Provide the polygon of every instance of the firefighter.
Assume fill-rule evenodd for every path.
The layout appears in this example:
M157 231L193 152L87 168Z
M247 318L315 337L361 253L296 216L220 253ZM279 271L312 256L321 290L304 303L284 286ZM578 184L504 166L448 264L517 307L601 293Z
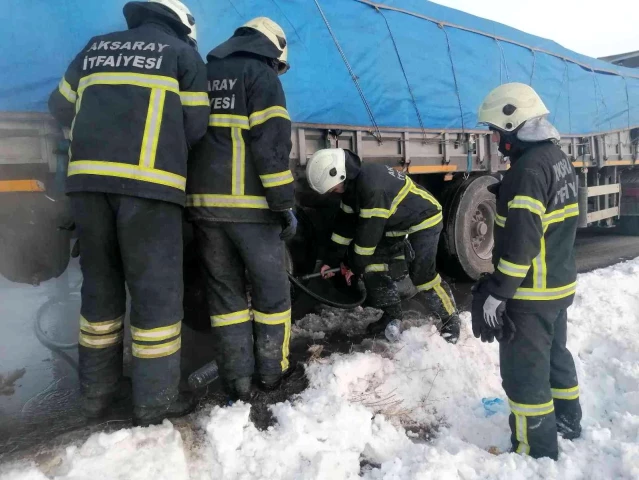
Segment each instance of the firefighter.
M363 276L370 305L381 309L384 313L378 321L369 325L368 332L374 334L382 332L391 320L402 318L402 307L396 281L408 273L418 292L416 298L426 304L439 318L441 335L452 344L459 339L460 321L451 289L436 271L436 253L443 222L442 207L432 195L404 174L389 166L371 163L362 163L356 155L347 150L337 148L320 150L314 154L307 164L307 180L312 189L321 194L336 193L341 195L341 203L322 271L339 266L348 250L349 264L354 274ZM348 278L352 274L346 267L342 271ZM406 259L406 252L415 258ZM407 272L407 260L411 263Z
M207 57L208 84L210 104L209 129L194 152L187 180L187 216L194 226L195 236L205 275L210 317L214 333L221 375L230 397L246 400L251 394L251 378L256 372L256 380L263 389L272 390L278 386L284 373L289 371L289 346L291 326L290 288L285 267L285 242L295 235L297 221L292 210L294 203L294 179L289 168L289 155L291 148L291 124L281 83L278 77L288 71L286 35L277 23L259 16L236 30L232 37L211 51ZM246 271L251 286L250 305L247 300Z
M150 0L146 2L128 2L123 10L129 30L93 37L72 62L49 100L50 111L62 125L71 128L67 188L79 240L82 246L81 265L83 276L79 347L79 368L84 410L88 417L101 417L126 386L122 376L124 322L127 286L131 297L132 385L135 425L159 424L164 418L182 415L192 408L191 399L179 394L182 305L182 208L185 202L187 150L205 134L208 116L205 65L194 48L196 36L195 22L186 6L176 0Z
M511 410L510 421L512 446L514 451L534 457L558 458L557 432L569 440L580 436L581 411L577 376L572 355L566 347L567 329L567 309L572 303L576 288L576 274L574 245L579 211L577 200L577 180L574 168L558 146L560 135L545 117L549 112L536 92L529 85L510 83L496 88L485 99L479 110L479 122L490 128L502 154L510 158L511 167L495 190L497 203L493 257L494 273L481 279L474 289L472 315L473 333L484 341L500 340L500 367L504 390L508 396Z

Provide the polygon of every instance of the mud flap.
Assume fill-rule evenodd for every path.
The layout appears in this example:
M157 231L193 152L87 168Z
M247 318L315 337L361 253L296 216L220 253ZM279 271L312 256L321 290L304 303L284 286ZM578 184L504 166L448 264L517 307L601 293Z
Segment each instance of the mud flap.
M58 228L71 223L70 209L68 200L64 195L53 199L40 192L8 192L0 194L0 263L0 274L13 282L37 285L42 282L59 276L66 270L70 257L70 248L71 232Z

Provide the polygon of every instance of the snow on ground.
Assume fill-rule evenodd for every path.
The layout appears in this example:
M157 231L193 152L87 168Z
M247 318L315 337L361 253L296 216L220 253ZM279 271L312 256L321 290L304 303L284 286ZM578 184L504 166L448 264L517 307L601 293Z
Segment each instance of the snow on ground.
M239 403L229 407L204 409L193 426L176 428L167 421L163 426L96 434L81 446L69 446L52 468L34 464L6 466L2 480L83 479L270 479L466 479L639 479L639 259L580 276L577 298L569 313L569 346L575 356L580 379L584 414L583 437L573 442L560 440L560 461L537 460L513 454L493 455L486 450L492 446L504 451L510 446L506 410L486 417L481 398L504 397L499 381L497 344L483 344L471 336L469 314L464 314L464 332L456 347L443 341L430 325L404 331L401 342L373 349L380 353L359 352L317 360L306 368L311 387L291 401L272 406L277 425L259 432L249 419L250 405ZM352 313L343 315L344 322L353 317ZM313 316L306 327L318 320Z

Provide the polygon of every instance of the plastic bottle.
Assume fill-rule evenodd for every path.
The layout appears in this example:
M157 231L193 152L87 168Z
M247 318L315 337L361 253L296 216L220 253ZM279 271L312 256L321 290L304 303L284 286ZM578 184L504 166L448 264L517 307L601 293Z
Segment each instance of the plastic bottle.
M504 401L496 397L491 398L482 398L482 402L485 412L484 411L486 418L498 413L506 412L508 409Z
M189 387L193 390L200 389L208 385L219 377L218 365L213 361L206 364L194 372L188 377L188 381Z
M395 319L387 324L384 334L387 340L392 343L399 341L401 334L401 323L399 319Z

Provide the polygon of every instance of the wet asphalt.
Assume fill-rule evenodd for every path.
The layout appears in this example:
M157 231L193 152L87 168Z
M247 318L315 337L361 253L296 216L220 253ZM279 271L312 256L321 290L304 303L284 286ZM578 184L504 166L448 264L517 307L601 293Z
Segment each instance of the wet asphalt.
M36 287L12 283L0 277L0 462L10 459L26 449L32 450L53 441L61 435L76 431L89 432L96 429L118 428L129 424L126 413L115 414L113 418L88 428L79 408L79 391L77 377L77 353L75 348L63 348L74 343L78 333L79 293L81 278L77 261L72 261L65 275ZM576 241L578 270L584 272L616 263L639 256L639 237L620 236L613 230L599 230L580 231ZM199 332L187 326L183 330L183 340L182 359L183 373L189 373L214 358L210 333ZM471 283L463 281L450 281L460 309L466 309L469 304ZM304 388L303 375L294 381L289 389L263 400L267 403L280 401ZM298 340L291 348L294 361L304 361L310 340ZM335 338L324 341L327 352L348 350L350 339ZM313 303L299 298L293 314L299 317L313 309ZM225 399L219 392L219 386L215 386L207 397L214 402L224 403ZM43 345L47 338L53 339L58 347ZM267 412L264 418L255 418L256 422L268 424ZM125 360L131 353L125 351Z

